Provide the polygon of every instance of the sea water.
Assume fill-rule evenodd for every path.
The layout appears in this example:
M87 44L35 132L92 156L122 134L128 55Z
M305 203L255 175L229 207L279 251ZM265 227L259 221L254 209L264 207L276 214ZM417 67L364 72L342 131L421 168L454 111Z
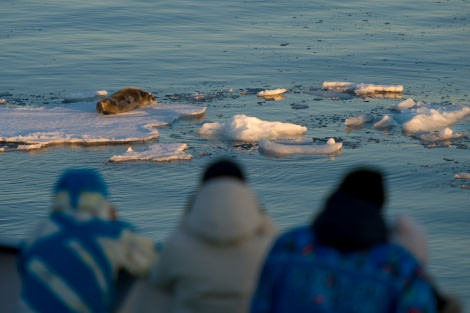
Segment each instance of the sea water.
M141 232L157 241L163 241L176 225L190 195L197 186L202 171L208 163L224 155L242 163L252 187L269 213L282 230L308 223L347 170L359 165L372 165L383 169L387 176L387 218L390 222L399 213L409 214L426 227L431 253L430 271L442 289L460 294L470 307L470 204L470 191L464 181L454 179L455 173L470 172L469 138L429 145L401 133L399 126L381 132L368 125L354 129L345 128L344 119L363 114L386 115L390 107L407 98L430 103L469 105L470 69L470 3L462 0L436 1L286 1L109 1L77 2L20 0L0 2L0 105L51 107L62 104L66 94L99 90L112 92L131 85L153 92L160 102L180 102L207 107L206 115L195 119L181 119L159 130L161 143L185 142L193 160L161 163L149 162L108 163L109 157L126 152L127 145L89 146L56 146L32 152L0 152L0 238L15 241L23 239L36 222L47 214L53 184L64 169L71 167L95 168L103 174L110 187L111 197L121 217L135 224ZM296 155L274 157L262 154L255 143L238 143L222 140L208 140L199 136L196 131L206 122L222 122L236 114L244 114L265 120L295 123L309 128L306 135L322 143L331 137L343 143L342 153L334 156L316 155ZM321 88L323 81L342 81L405 86L401 98L356 97L348 100L335 100L307 94L308 90ZM242 93L247 90L286 88L290 90L282 101L271 101ZM453 131L470 132L467 120L454 125ZM144 150L149 143L131 145L134 150Z

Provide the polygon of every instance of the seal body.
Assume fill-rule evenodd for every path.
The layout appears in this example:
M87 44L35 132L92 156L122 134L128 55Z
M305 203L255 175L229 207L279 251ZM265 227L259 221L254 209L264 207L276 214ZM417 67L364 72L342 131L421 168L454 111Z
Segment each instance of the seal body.
M99 100L96 105L96 112L103 114L116 114L130 111L137 108L142 107L148 104L154 104L158 102L152 93L136 88L130 87L128 88L124 88L114 93L110 96L106 98Z

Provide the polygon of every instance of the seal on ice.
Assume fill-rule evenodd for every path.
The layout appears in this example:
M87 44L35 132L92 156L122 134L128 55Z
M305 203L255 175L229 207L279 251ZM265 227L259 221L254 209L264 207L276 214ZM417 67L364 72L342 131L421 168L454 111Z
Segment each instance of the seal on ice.
M114 93L110 96L106 98L99 100L96 105L96 112L103 114L116 114L130 111L137 108L142 107L148 104L154 104L158 102L151 92L147 92L137 88L130 87L128 88L124 88Z

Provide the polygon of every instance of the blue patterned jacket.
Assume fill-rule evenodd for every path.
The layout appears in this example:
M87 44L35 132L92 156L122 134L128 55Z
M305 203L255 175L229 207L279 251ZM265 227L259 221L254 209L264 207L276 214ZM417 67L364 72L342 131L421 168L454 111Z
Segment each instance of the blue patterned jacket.
M319 243L314 234L312 227L307 226L294 229L284 234L276 241L268 255L261 273L257 289L252 300L251 312L256 313L306 312L339 313L378 313L382 312L407 313L436 313L436 306L431 287L421 266L405 249L397 245L387 243L376 245L366 250L344 251Z

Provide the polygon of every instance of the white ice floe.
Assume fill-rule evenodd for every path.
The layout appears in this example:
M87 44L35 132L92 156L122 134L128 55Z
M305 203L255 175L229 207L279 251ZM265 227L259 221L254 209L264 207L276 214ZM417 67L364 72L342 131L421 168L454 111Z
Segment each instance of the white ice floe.
M394 122L392 118L388 115L386 115L382 117L382 119L374 123L374 128L377 129L381 130L388 129L394 126Z
M447 127L441 130L437 133L431 132L426 132L414 134L414 137L421 140L425 142L436 142L449 140L462 138L468 136L464 133L453 133L452 129L451 129Z
M202 127L197 130L198 134L204 137L213 138L220 138L228 140L255 142L264 139L293 138L300 137L307 131L306 127L291 123L274 122L261 120L255 117L251 117L241 114L232 117L221 123L204 123Z
M406 109L410 109L416 106L419 106L424 104L421 102L416 102L411 98L407 98L409 99L404 100L397 104L391 107L392 110L397 111L401 111Z
M322 85L322 89L336 92L353 93L358 95L378 93L402 93L404 89L402 85L380 85L359 83L343 82L331 82L325 81Z
M276 141L268 140L259 140L259 148L261 152L268 154L281 155L304 154L331 154L338 153L342 148L342 143L336 143L334 139L330 138L326 144L317 145L307 144L283 144Z
M0 99L0 105L6 104L6 99Z
M95 102L80 102L52 108L40 107L0 107L0 141L8 144L0 148L2 151L39 149L46 146L62 144L107 144L141 142L157 139L160 134L156 128L170 123L183 116L199 115L205 113L206 107L202 107L180 104L159 104L117 115L102 116L95 111Z
M134 151L130 146L123 155L115 155L108 159L109 162L118 162L141 161L166 162L170 161L183 160L190 160L194 157L190 154L188 154L184 151L188 148L186 143L172 143L168 144L154 144L149 146L148 149L142 152L138 152Z
M94 98L104 97L109 93L105 90L99 90L95 91L85 91L69 93L65 95L64 96L63 102L67 103L72 102L85 102L90 100Z
M459 179L470 180L470 173L460 172L462 173L459 173L455 174L454 179Z
M395 118L401 123L403 131L407 134L413 134L419 132L440 130L440 129L451 126L470 115L470 107L453 104L451 105L439 105L431 106L433 105L420 106L410 109L406 109L400 112Z
M257 94L258 97L267 97L284 94L284 93L288 92L288 89L284 88L277 88L279 89L265 90L259 91Z
M372 114L368 113L366 114L361 114L361 115L348 118L345 121L345 125L348 126L357 126L361 125L365 123L371 122L374 120L374 116Z

